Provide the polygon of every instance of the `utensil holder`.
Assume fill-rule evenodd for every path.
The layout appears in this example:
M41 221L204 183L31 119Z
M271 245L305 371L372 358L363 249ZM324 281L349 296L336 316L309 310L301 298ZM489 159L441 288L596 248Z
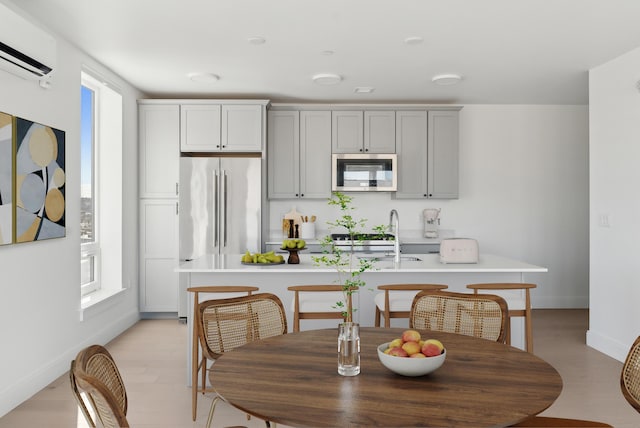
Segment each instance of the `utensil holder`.
M316 230L315 229L315 223L311 222L304 222L300 224L301 231L300 229L300 238L303 239L308 240L315 239Z

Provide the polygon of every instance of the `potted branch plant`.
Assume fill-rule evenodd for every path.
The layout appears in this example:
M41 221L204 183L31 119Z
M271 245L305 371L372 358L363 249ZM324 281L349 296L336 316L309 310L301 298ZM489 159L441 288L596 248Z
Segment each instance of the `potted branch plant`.
M324 250L322 256L312 256L314 263L318 266L322 265L334 268L339 276L334 283L342 285L343 300L336 302L335 308L341 309L346 321L339 326L338 349L338 373L347 376L354 376L360 373L359 338L359 324L354 322L353 313L352 295L366 285L360 274L375 268L375 261L369 258L358 258L354 251L361 241L361 231L366 225L366 219L358 219L354 217L353 212L355 208L352 204L353 198L340 192L334 192L327 204L338 207L340 215L336 220L327 222L330 230L336 229L346 231L348 246L346 250L336 245L330 234L323 238L322 245ZM372 228L377 233L383 235L387 228L383 225Z

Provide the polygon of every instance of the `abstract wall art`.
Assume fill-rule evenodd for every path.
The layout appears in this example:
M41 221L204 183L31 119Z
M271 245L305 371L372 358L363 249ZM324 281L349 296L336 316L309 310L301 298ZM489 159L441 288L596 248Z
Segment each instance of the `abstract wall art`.
M25 242L64 237L66 232L65 223L65 132L21 118L14 118L15 164L14 232L15 242Z
M13 116L0 112L0 245L12 244L13 228L13 158Z

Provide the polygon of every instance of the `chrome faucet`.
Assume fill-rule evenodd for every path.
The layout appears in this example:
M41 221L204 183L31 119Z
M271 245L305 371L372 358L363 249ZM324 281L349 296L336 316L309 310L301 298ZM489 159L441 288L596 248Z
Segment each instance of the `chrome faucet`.
M400 252L399 229L399 217L398 212L394 209L390 210L389 224L389 228L393 227L395 232L394 249L394 262L399 263L400 261ZM393 221L395 216L395 222Z

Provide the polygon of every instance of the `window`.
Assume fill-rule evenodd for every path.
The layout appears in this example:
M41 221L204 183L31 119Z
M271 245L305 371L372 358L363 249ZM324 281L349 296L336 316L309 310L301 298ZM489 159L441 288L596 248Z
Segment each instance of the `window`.
M89 86L85 86L84 79L81 89L81 196L80 211L81 259L81 289L83 295L100 288L98 269L99 265L99 247L96 232L96 223L95 210L97 195L95 189L95 145L96 141L95 134L95 118L96 114L95 103L96 91Z
M81 183L80 220L81 254L81 294L86 297L91 293L99 290L114 291L123 288L122 279L122 96L100 77L83 71L81 81L80 167ZM85 297L83 304L90 299Z

